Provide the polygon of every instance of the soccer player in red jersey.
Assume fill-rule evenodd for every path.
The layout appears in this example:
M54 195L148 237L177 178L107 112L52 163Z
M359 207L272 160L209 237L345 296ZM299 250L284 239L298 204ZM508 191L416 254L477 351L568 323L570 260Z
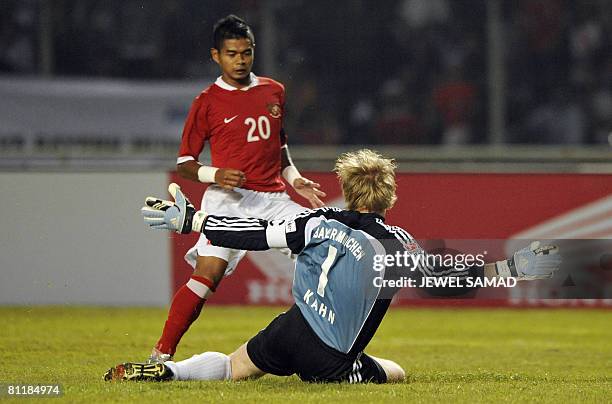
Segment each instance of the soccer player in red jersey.
M185 123L177 163L177 172L184 178L210 184L202 199L201 209L214 214L235 217L256 217L268 220L281 218L302 211L303 207L292 201L286 193L282 177L315 208L323 206L321 199L326 194L319 190L320 185L302 177L291 161L283 128L285 94L283 85L269 78L255 76L251 71L254 59L255 42L252 30L244 21L232 14L216 22L213 32L214 46L211 50L211 57L221 68L221 76L194 100ZM246 251L212 246L203 234L184 258L196 269L190 279L174 296L162 334L150 357L150 362L161 362L171 359L182 336L198 317L207 298L213 293L223 277L231 273ZM207 141L211 147L211 166L203 165L197 160Z

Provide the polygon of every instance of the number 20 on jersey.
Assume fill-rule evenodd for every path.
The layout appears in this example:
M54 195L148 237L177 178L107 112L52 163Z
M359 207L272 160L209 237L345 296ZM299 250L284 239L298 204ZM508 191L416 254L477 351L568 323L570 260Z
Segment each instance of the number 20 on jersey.
M270 121L267 116L263 115L257 118L249 117L245 119L244 124L249 127L247 135L247 142L254 142L258 141L262 139L266 140L269 139L271 132L271 126Z

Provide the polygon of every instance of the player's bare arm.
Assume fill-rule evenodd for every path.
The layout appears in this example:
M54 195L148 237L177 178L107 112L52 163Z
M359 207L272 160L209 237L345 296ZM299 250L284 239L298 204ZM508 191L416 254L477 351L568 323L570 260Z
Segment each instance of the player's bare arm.
M215 183L226 189L231 189L234 187L241 187L247 179L243 171L227 168L219 168L207 167L205 168L214 170L214 181L209 181ZM183 178L198 182L203 182L202 173L201 172L203 165L193 160L191 160L177 165L177 173Z
M320 190L320 184L312 181L302 176L292 162L288 147L288 146L281 147L281 170L284 178L295 190L298 194L308 200L312 208L318 208L324 206L324 204L320 198L326 197L326 193Z

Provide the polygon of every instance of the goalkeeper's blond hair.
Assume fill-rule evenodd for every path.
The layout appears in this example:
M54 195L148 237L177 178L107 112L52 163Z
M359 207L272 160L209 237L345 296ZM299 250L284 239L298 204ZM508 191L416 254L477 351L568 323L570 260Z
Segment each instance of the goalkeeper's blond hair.
M340 181L345 199L349 210L365 209L369 211L382 214L393 206L397 198L396 193L395 171L396 165L394 160L385 158L378 153L368 149L363 149L357 151L345 153L338 157L334 169Z

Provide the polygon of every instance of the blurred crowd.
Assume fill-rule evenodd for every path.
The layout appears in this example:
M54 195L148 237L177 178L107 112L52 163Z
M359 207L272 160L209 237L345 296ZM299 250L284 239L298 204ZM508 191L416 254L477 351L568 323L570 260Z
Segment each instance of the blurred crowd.
M265 46L274 46L275 77L286 84L288 93L286 125L293 144L468 144L489 142L488 123L490 103L488 99L487 0L339 0L332 4L323 0L266 1L246 0L203 1L193 0L3 0L0 4L0 73L35 75L40 73L41 24L51 22L45 33L51 36L53 75L133 78L138 79L211 79L219 72L209 57L212 27L217 19L231 12L245 18L255 30L259 55ZM578 144L607 143L612 129L612 0L502 0L502 40L505 77L506 143ZM263 24L273 24L274 44L262 43ZM256 60L255 73L263 75L261 57ZM49 7L44 21L40 7Z

